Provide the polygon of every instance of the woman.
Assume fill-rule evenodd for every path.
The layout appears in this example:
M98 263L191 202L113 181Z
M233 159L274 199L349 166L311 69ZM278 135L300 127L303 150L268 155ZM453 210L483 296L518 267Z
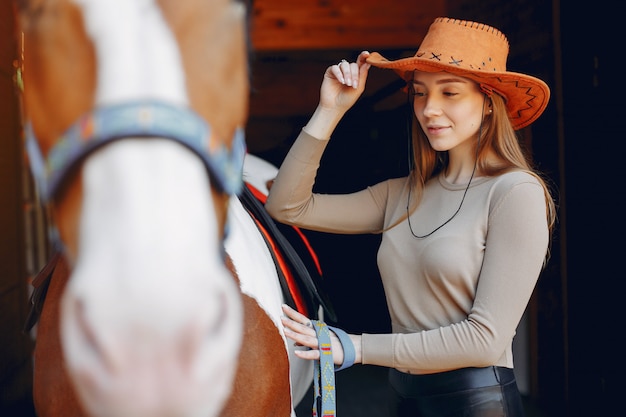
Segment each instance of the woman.
M513 371L512 340L547 256L556 209L548 188L538 173L533 170L516 137L515 130L531 124L545 110L550 91L544 82L531 76L506 71L508 40L499 30L483 24L447 18L435 19L415 56L390 62L377 53L362 52L354 63L343 61L326 69L318 107L289 152L272 187L266 208L277 220L313 230L337 233L382 233L378 263L392 322L392 334L366 334L332 339L334 363L344 365L344 352L350 352L349 362L389 367L390 416L523 416L523 410ZM407 81L409 97L414 111L411 171L407 177L391 179L349 195L321 195L311 193L320 159L336 124L363 92L370 66L392 69ZM308 318L284 306L286 336L311 349L297 352L301 358L312 360L320 358L315 330Z

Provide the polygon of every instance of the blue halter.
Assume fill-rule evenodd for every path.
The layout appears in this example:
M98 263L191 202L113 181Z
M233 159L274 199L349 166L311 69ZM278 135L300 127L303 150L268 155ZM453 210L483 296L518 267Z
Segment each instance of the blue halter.
M246 148L243 129L239 128L235 134L231 149L211 143L211 128L199 115L190 109L162 102L140 101L141 102L119 104L99 108L83 116L63 134L44 160L30 123L26 127L26 144L32 171L44 200L52 200L70 171L96 149L115 140L127 137L158 137L171 139L189 148L201 158L209 172L211 178L222 191L228 194L239 194L243 185L243 164Z

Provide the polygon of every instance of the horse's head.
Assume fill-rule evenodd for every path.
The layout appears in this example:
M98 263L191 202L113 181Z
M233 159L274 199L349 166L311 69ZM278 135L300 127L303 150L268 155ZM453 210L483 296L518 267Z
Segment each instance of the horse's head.
M62 342L70 376L85 407L94 415L121 416L207 416L218 412L228 392L240 345L241 311L238 288L224 264L223 239L229 194L235 192L240 181L241 131L247 116L248 83L244 4L229 0L15 0L24 41L24 115L36 144L30 157L42 177L40 189L52 208L53 220L72 270L61 311Z

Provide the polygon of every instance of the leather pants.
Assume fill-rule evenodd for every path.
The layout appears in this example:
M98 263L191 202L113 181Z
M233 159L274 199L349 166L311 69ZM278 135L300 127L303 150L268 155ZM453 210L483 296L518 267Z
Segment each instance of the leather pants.
M390 369L389 376L389 404L391 417L524 417L524 412L521 397L516 382L513 370L508 368L492 366L484 368L465 368L439 373L423 375L415 375L403 373L394 369Z

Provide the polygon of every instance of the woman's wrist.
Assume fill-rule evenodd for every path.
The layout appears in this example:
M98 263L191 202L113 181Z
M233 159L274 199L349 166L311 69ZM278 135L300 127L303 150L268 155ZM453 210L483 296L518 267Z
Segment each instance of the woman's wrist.
M354 364L358 364L362 363L362 345L361 347L362 337L359 335L350 335L350 337L353 343L355 351L355 359Z
M330 109L318 106L309 121L303 129L312 137L322 140L328 140L343 116L345 113L334 109Z

